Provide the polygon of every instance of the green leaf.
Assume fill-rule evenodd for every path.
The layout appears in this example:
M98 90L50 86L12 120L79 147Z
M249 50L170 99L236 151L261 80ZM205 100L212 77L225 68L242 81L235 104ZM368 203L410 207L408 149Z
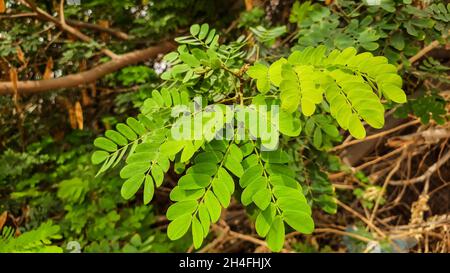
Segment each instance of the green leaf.
M161 94L158 90L153 90L152 93L152 99L157 103L159 107L163 107L164 105L164 100ZM172 72L176 73L178 72L180 73L185 71L175 71L178 69L173 69L176 67L181 69L183 66L179 65L180 66L175 66L172 70ZM185 65L184 68L186 68L186 66ZM187 68L188 70L188 67Z
M181 188L179 186L175 186L170 193L170 200L175 201L195 200L197 200L201 198L204 194L205 193L205 189L204 188L193 190L185 190Z
M389 99L395 102L400 103L405 103L407 100L406 95L402 89L395 85L391 84L383 84L382 86L381 84L381 89L384 95Z
M197 24L195 24L190 27L190 32L192 36L197 36L200 31L200 26Z
M199 220L194 216L192 219L192 233L193 241L195 249L199 249L202 244L204 236L203 235L203 228Z
M183 149L185 143L181 141L177 141L171 140L163 143L160 148L160 152L169 156L175 155L176 154Z
M153 164L152 166L151 173L153 177L156 187L160 187L164 180L164 172L161 167L157 164Z
M226 187L229 193L231 194L234 192L235 188L235 184L233 179L231 176L224 168L220 167L217 174L218 180L220 180Z
M314 103L309 100L310 99L306 98L307 97L301 99L301 105L302 113L306 116L311 116L315 111L316 107Z
M197 67L199 67L201 65L199 60L194 56L190 54L186 53L180 54L180 59L185 63L194 68Z
M146 162L138 162L134 163L128 164L123 168L121 169L120 173L120 177L124 179L134 176L136 174L144 173L149 170L150 166L150 163Z
M94 140L94 146L107 151L112 152L116 151L118 147L117 146L115 143L108 139L103 137L99 137Z
M221 152L217 151L207 151L209 152L204 152L200 153L195 157L194 162L197 163L216 163L216 164L222 161L223 157L223 155Z
M129 127L125 124L124 123L120 123L116 125L116 129L123 135L128 139L132 141L133 141L137 139L137 136L135 132Z
M144 204L148 204L152 199L154 194L154 185L152 177L148 175L146 175L144 183L144 190L143 194L144 200Z
M209 31L209 25L205 23L201 25L200 31L198 35L198 38L201 40L203 40L207 35Z
M92 163L96 165L97 164L99 164L107 159L109 155L109 153L105 151L96 151L92 154L91 159Z
M204 162L206 163L199 163L192 166L188 169L186 173L194 173L207 174L211 176L213 176L217 171L217 165L213 163L208 163Z
M262 151L261 153L261 157L265 162L272 163L276 163L280 164L287 163L291 161L291 157L285 151L281 150L277 150L275 151Z
M311 215L311 209L309 205L303 200L287 197L282 197L277 199L276 203L278 207L279 207L284 211L286 210L297 211L305 213L309 215Z
M278 87L280 84L282 80L282 75L281 73L283 64L287 63L287 61L285 58L281 58L270 65L269 70L269 76L270 80L274 85Z
M192 214L197 208L198 203L194 200L188 200L186 201L176 202L169 207L166 213L167 219L172 220L173 220L185 214Z
M244 172L244 170L240 162L235 159L232 157L228 156L225 160L224 166L232 173L238 177L241 177Z
M310 215L300 211L295 211L287 210L283 212L283 217L286 222L293 228L299 232L306 234L311 234L314 230L314 223Z
M191 214L186 214L176 219L169 224L167 230L167 234L169 238L169 239L174 240L180 239L188 230L191 224L192 218Z
M301 129L302 129L300 120L298 117L294 117L292 113L289 113L283 110L282 109L279 113L279 129L281 133L287 136L296 137L300 135Z
M306 202L306 199L302 192L298 189L294 189L290 187L285 186L275 185L273 188L273 193L277 199L284 197L292 198L298 200L298 202Z
M247 70L247 73L251 78L256 79L257 88L260 92L264 94L268 91L270 90L269 69L267 66L261 63L257 62Z
M219 202L214 194L210 191L208 191L205 195L204 202L209 213L212 224L213 223L217 222L219 220L221 212L221 207Z
M147 163L157 158L157 154L154 152L136 152L126 158L126 162L129 164L134 163Z
M283 221L280 216L276 216L273 221L266 238L267 243L270 249L275 252L278 252L283 248L285 236L285 230Z
M178 186L182 189L187 190L194 190L203 188L207 187L210 183L211 178L209 175L193 173L192 173L184 175L180 178L178 182Z
M264 237L266 236L269 231L276 213L276 209L274 205L270 204L267 208L259 213L256 219L255 226L255 228L259 236Z
M108 130L105 132L105 136L110 139L114 141L116 143L121 146L127 145L128 143L127 139L124 137L119 133L113 130Z
M134 196L141 186L145 178L145 174L136 174L125 181L121 189L121 196L125 199L127 200Z
M140 122L135 119L131 117L127 118L126 122L130 128L132 128L137 134L141 136L145 134L145 132L146 132L144 127Z
M176 101L178 97L178 101L179 99L179 93L177 92L172 92L165 88L161 89L161 95L164 101L165 106L169 107L172 106L172 96L174 99L174 105L178 105L179 103L179 100L177 104Z
M365 137L366 136L366 132L364 127L361 122L359 118L356 114L352 114L354 115L351 115L349 120L348 127L349 130L351 135L356 138L359 139L361 139Z
M252 197L253 202L262 210L265 210L271 201L272 194L271 193L269 189L265 188L263 188L256 192Z
M401 51L404 49L405 45L404 37L403 36L401 32L396 32L390 37L391 39L391 45L398 50Z
M231 157L235 159L237 162L241 162L243 160L243 156L242 152L238 146L234 144L231 144L229 148L229 152L227 157Z
M214 34L216 34L216 30L214 29L212 29L209 33L205 41L206 44L210 44L214 40L216 39L214 38L219 36Z
M198 214L201 224L203 228L203 234L205 238L209 232L210 224L210 218L207 207L206 206L204 203L201 203L198 208Z
M193 156L196 151L196 149L194 145L191 141L186 141L184 147L183 151L181 155L180 161L183 162L187 162Z
M261 177L262 177L263 169L263 167L262 166L258 164L247 169L245 171L241 177L239 182L240 186L244 188L246 187L255 180Z
M313 144L316 148L320 148L322 144L322 132L320 128L318 127L317 126L314 132L313 139Z
M284 174L272 174L270 177L270 181L272 185L277 186L284 186L299 190L301 191L301 187L299 183L293 178L283 173Z
M227 187L224 182L216 178L212 182L212 188L214 193L217 197L217 198L224 208L228 207L229 203L230 203L231 195Z
M289 113L293 113L293 112L297 111L298 107L300 103L301 95L300 86L297 75L289 65L283 65L282 70L283 79L280 84L280 91L281 109Z
M241 195L241 200L242 204L246 206L250 204L253 200L252 199L253 197L259 190L267 187L267 179L264 177L259 177L259 178L255 180L246 187L243 191Z

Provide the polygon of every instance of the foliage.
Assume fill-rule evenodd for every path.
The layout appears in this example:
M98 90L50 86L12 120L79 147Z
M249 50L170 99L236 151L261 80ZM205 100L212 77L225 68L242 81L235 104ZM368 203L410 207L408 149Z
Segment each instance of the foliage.
M12 214L18 214L17 209L26 204L30 205L29 215L30 219L26 226L31 231L26 231L18 237L14 239L14 229L7 226L3 227L4 243L0 244L0 252L21 251L34 252L39 251L46 252L63 251L62 246L67 245L67 251L71 241L79 242L82 252L133 252L146 251L157 252L180 251L186 248L182 242L175 244L168 243L166 236L156 231L145 228L155 221L153 208L139 204L131 208L122 207L125 202L118 194L122 182L113 176L100 178L95 178L95 168L89 163L90 157L88 151L92 148L88 144L91 140L90 136L76 131L65 139L65 145L73 145L77 150L69 148L61 149L58 142L49 137L41 142L30 145L26 153L14 153L7 151L0 157L1 162L7 162L11 165L1 165L7 167L8 172L2 172L2 196L9 196L9 200L2 200L1 210L8 211ZM58 215L63 215L56 226L49 223L38 225L42 220ZM49 245L51 238L60 240L64 238L63 244ZM138 244L138 238L146 242ZM23 164L17 164L18 160L22 160Z
M270 1L243 12L244 2L231 5L229 1L134 1L82 0L80 5L63 6L66 19L100 26L128 35L119 39L111 33L80 27L80 31L93 39L89 42L81 41L39 18L25 16L0 20L0 81L10 81L10 69L16 68L20 80L38 80L81 72L109 60L100 50L107 48L119 54L143 48L163 40L174 40L178 45L177 49L161 57L124 68L92 84L36 96L0 97L0 165L0 210L20 217L11 217L2 228L0 252L55 252L70 251L71 242L79 242L82 252L185 252L192 243L196 250L207 244L212 225L218 224L223 211L236 202L244 206L252 223L249 229L265 240L272 251L281 251L285 246L285 234L294 230L304 234L312 234L321 213L335 214L338 208L336 200L350 198L370 210L383 190L360 172L354 174L358 184L350 196L337 191L329 178L330 173L351 171L330 151L346 138L365 139L367 127L380 129L384 127L386 110L392 110L397 118L418 117L423 124L444 124L448 118L446 97L437 89L448 82L448 59L431 54L411 63L411 58L433 41L445 44L449 32L450 5L444 1L383 0L379 6L368 5L367 1ZM407 242L385 240L375 245L372 252L386 252L405 251L412 247ZM83 131L71 128L67 120L75 103L82 105ZM304 252L329 251L331 247L306 241L288 244L295 250ZM364 252L369 246L351 236L343 236L343 244L349 252ZM30 9L14 1L6 0L7 14L29 13ZM345 230L373 241L378 239L358 224ZM52 7L51 1L37 1L41 8L54 16L59 7ZM173 133L187 127L192 129L188 139L180 139ZM167 232L159 230L167 224L160 216L164 213L168 221ZM267 109L266 115L260 115L258 106ZM252 123L245 114L257 116ZM379 203L384 204L386 196L381 196ZM270 131L257 126L264 123Z
M269 246L273 251L280 251L284 244L285 224L298 231L309 235L314 229L310 205L294 172L285 172L293 158L285 151L263 138L261 130L251 126L245 129L256 138L238 137L238 123L246 121L237 114L228 115L218 110L228 107L206 93L199 102L197 88L214 80L216 84L222 82L221 77L234 83L234 87L222 86L226 91L221 93L230 94L239 90L246 95L253 95L251 103L268 108L281 106L281 118L270 121L280 124L280 132L287 137L300 136L302 120L306 120L304 133L316 148L330 147L331 141L338 139L339 133L334 122L357 138L365 138L365 130L361 120L376 128L381 128L384 123L384 108L379 97L398 103L406 103L406 97L402 89L402 79L397 75L396 68L383 57L375 57L369 53L357 54L356 49L350 47L343 51L335 50L328 54L325 46L309 47L302 51L294 51L287 59L282 58L267 66L260 61L248 68L247 74L251 78L246 78L240 65L247 54L238 46L218 44L219 36L207 24L190 26L190 35L175 39L181 44L176 51L168 54L165 58L173 66L161 76L168 86L152 92L152 96L144 101L137 119L131 117L94 141L94 145L100 149L91 156L94 164L102 164L99 174L116 165L126 156L126 163L120 172L121 178L126 179L121 188L122 198L131 199L143 185L142 195L145 204L150 203L156 188L160 187L170 167L170 162L189 166L184 173L170 193L170 199L175 202L168 208L166 215L171 222L167 230L168 237L173 240L180 239L191 229L194 247L199 248L207 235L211 224L219 220L222 208L228 207L238 181L242 191L240 199L244 206L256 206L259 211L255 225L257 233L266 239ZM309 174L315 182L311 189L315 197L311 201L316 202L327 212L334 213L336 209L326 176L316 168L312 167ZM177 139L172 129L186 122L190 128L197 122L203 126L194 138ZM233 129L232 138L224 140L213 140L218 133L223 135L228 124ZM188 115L171 114L169 110L181 106L190 111ZM263 45L268 41L267 35L257 35ZM250 80L254 78L259 95L254 90ZM243 108L246 97L239 97ZM278 131L274 137L278 144ZM274 95L269 99L263 95ZM265 122L257 119L256 123ZM312 116L316 112L323 113Z
M444 124L448 118L446 108L446 103L444 98L435 92L432 93L421 96L416 99L411 99L408 103L397 109L395 113L397 117L402 118L407 118L408 113L412 113L419 118L423 124L427 124L430 122L430 118L440 125Z
M42 252L49 253L47 252L59 253L63 250L59 247L51 244L51 239L59 239L62 237L58 234L59 232L59 227L52 224L50 220L48 222L41 224L37 229L24 233L19 236L15 238L13 234L14 234L14 229L7 227L3 228L2 232L0 248L0 253L11 252Z

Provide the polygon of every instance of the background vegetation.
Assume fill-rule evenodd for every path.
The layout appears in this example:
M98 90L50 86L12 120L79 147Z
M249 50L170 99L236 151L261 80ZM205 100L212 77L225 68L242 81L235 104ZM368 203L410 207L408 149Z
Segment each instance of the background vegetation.
M450 246L449 195L450 124L448 120L449 100L449 56L450 5L444 0L381 0L378 6L366 1L335 0L317 1L206 1L87 0L73 1L0 0L0 252L182 252L189 251L212 252L265 252L270 250L255 228L257 209L240 204L240 191L236 193L199 249L194 248L190 234L172 242L165 234L169 223L165 213L171 204L170 193L188 165L179 162L171 165L149 205L140 193L123 199L123 181L119 173L124 163L98 175L100 167L91 163L95 138L148 108L148 98L155 98L153 90L174 82L179 90L201 95L210 102L239 101L235 87L245 86L250 99L264 89L258 73L243 73L256 62L271 64L295 51L322 45L327 53L352 47L359 51L385 56L401 76L408 101L400 105L390 97L382 99L385 111L383 128L375 129L366 126L367 138L355 139L327 114L329 110L323 104L312 117L296 116L303 130L299 137L282 139L282 144L291 158L287 166L302 186L315 222L315 231L308 235L286 229L286 239L280 251L287 252L448 252ZM194 41L190 35L201 36L192 26L206 24L218 34L218 55L223 65L216 67L211 54L205 67L213 67L211 75L200 82L195 75L209 72L198 72L191 59L178 59L171 51L184 52L179 46L197 47L207 36ZM191 64L175 73L174 69L179 63Z

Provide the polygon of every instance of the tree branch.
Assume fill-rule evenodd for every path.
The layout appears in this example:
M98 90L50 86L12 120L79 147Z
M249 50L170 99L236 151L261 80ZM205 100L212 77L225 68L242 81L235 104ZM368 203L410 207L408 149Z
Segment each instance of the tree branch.
M130 36L126 33L120 30L112 28L108 28L101 26L97 24L79 21L66 18L66 22L70 25L76 27L89 29L101 32L104 32L112 35L119 39L124 40L129 40Z
M95 82L98 79L108 74L116 71L126 66L137 63L141 61L156 57L159 54L169 52L175 48L174 44L170 42L164 42L159 45L121 55L114 59L91 69L83 72L52 79L32 81L17 81L17 91L22 95L38 93L63 88L72 88L81 85ZM0 95L10 94L14 94L14 87L12 82L0 82Z
M113 28L109 28L98 25L98 24L81 21L75 20L69 18L65 18L66 23L71 26L79 28L83 28L88 29L99 32L104 32L116 37L117 38L123 40L128 40L132 37L119 29ZM25 18L30 17L38 17L38 13L34 12L27 12L25 13L20 13L12 14L0 15L0 20L5 19Z
M31 0L20 0L20 2L29 6L32 10L38 14L38 16L43 18L46 20L50 21L60 28L61 29L71 34L81 40L85 42L92 42L93 40L88 36L84 34L75 28L65 23L65 20L59 20L40 8ZM113 59L119 57L115 53L110 50L104 47L101 51L106 55Z

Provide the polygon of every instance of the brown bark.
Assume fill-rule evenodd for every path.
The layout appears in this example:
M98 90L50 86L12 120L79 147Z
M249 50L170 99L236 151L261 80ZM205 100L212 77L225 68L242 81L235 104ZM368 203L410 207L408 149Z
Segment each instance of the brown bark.
M174 45L169 42L164 42L159 45L121 55L117 58L86 71L57 78L45 80L27 81L17 81L17 89L18 93L24 95L59 89L77 87L81 85L92 83L98 79L108 74L116 71L126 66L140 62L155 57L159 54L168 52L174 49ZM0 95L10 94L14 94L14 87L12 82L0 82Z

